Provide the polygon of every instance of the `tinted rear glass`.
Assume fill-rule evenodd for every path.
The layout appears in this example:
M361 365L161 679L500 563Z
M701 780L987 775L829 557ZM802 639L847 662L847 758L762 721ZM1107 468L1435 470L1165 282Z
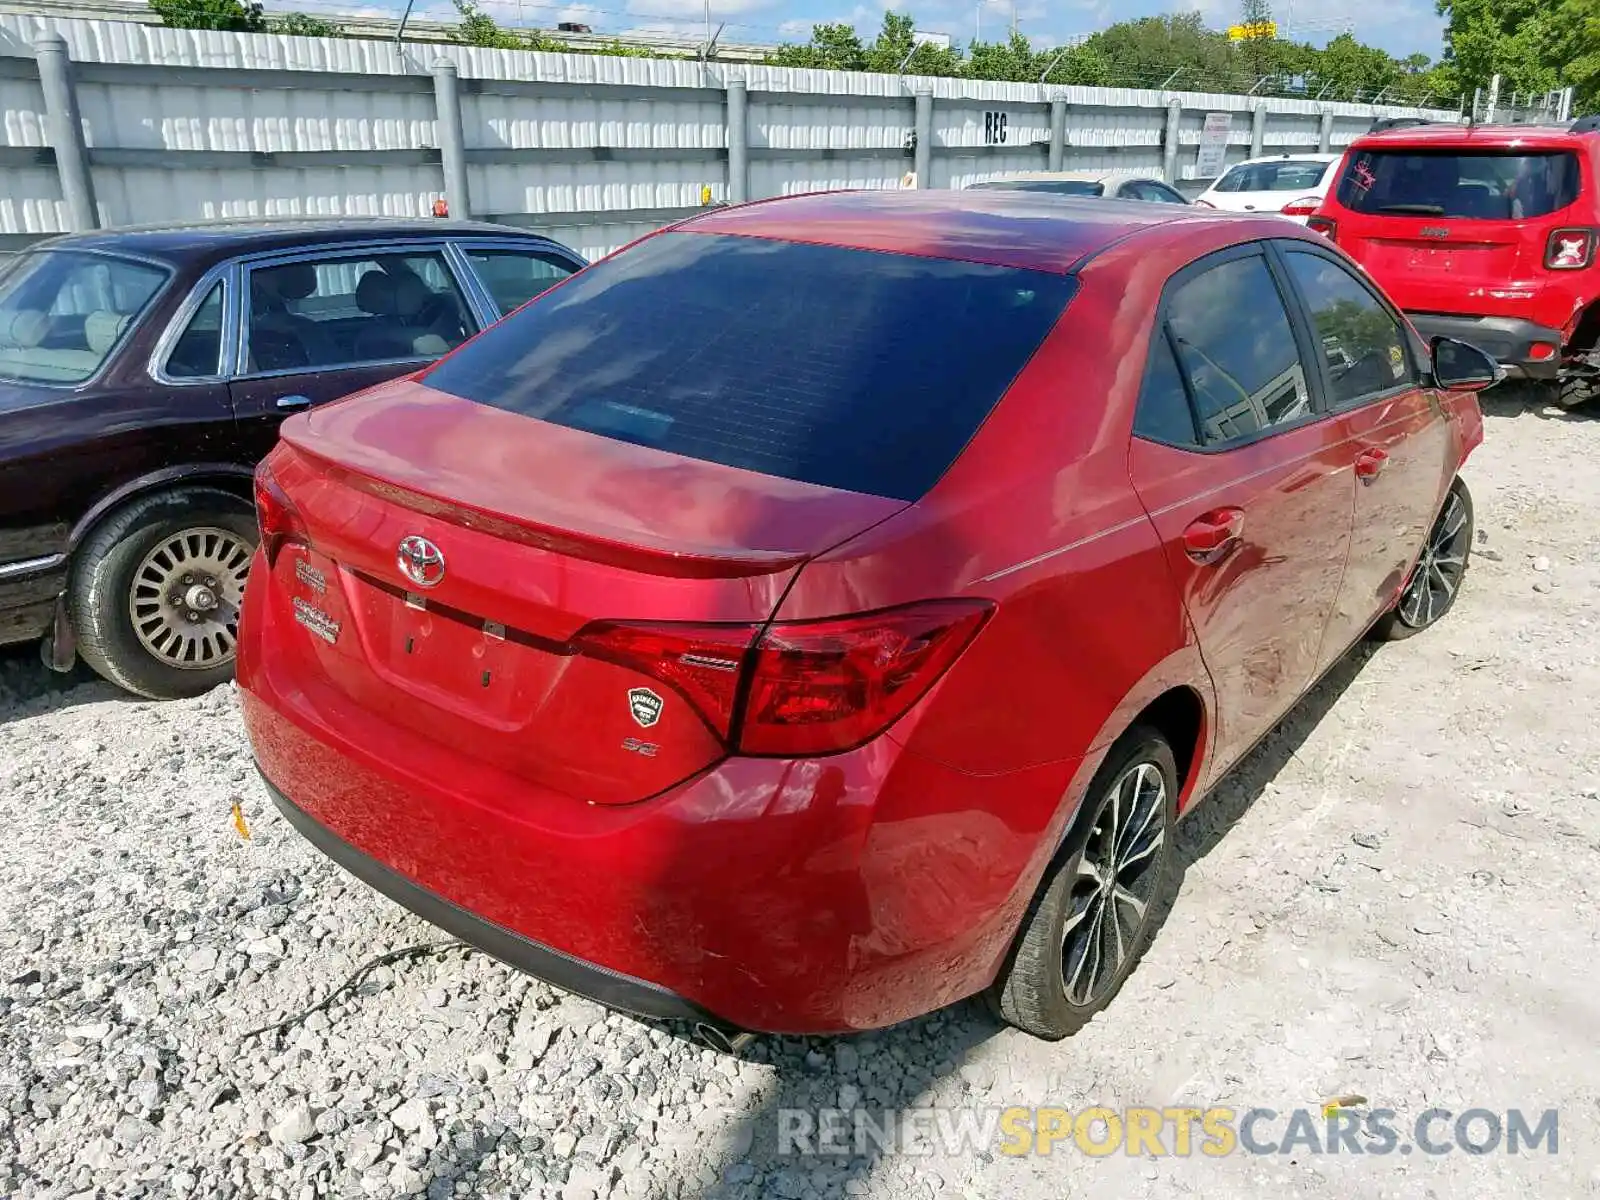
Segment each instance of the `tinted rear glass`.
M1337 195L1340 204L1356 212L1400 216L1432 216L1459 219L1508 220L1541 217L1574 203L1580 190L1577 156L1569 152L1461 154L1455 151L1392 150L1353 153L1340 179Z
M1105 188L1103 183L1096 181L1068 180L1003 180L971 185L980 190L1010 190L1084 197L1100 197L1104 195Z
M660 235L592 267L512 315L427 373L427 385L479 403L672 453L820 485L907 500L919 498L953 462L1060 315L1075 285L1067 276L977 264L743 237L681 233Z
M1305 191L1318 186L1331 163L1296 161L1241 164L1228 171L1216 184L1214 190L1221 192Z

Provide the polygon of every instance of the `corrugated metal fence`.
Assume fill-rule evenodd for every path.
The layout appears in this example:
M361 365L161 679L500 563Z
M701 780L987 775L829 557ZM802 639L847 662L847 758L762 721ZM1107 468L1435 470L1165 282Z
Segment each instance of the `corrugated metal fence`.
M757 198L827 188L898 188L913 170L921 187L952 188L1016 169L1138 168L1181 182L1199 181L1199 153L1206 113L1230 113L1226 162L1263 152L1342 148L1378 115L1455 115L1392 107L1170 92L989 83L744 65L169 29L117 22L0 15L0 249L90 222L107 225L262 215L369 214L421 216L445 195L454 214L538 227L593 257L712 201Z

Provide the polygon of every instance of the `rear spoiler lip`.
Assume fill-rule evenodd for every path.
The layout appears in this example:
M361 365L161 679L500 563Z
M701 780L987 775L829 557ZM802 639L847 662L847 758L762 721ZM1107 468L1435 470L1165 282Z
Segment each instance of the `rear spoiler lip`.
M508 516L389 482L348 467L307 447L301 440L285 438L295 453L316 462L319 468L345 486L459 526L563 556L675 578L733 578L771 575L800 566L814 555L809 551L743 549L733 552L642 543L632 533L626 541L602 531L560 528Z

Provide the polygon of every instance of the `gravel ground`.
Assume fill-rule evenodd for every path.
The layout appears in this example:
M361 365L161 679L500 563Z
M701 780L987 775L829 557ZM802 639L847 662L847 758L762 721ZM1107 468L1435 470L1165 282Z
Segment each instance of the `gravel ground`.
M1112 1009L1072 1040L1051 1046L998 1027L973 1003L866 1038L760 1041L737 1059L551 990L457 945L340 874L279 821L256 785L230 691L164 706L128 700L90 677L49 678L29 653L0 657L0 821L8 876L0 904L0 1196L312 1196L833 1197L1281 1196L1572 1196L1600 1190L1600 959L1594 893L1600 873L1600 633L1592 600L1600 584L1600 416L1557 416L1509 397L1490 401L1488 439L1469 469L1482 533L1462 604L1438 630L1343 662L1184 828L1185 888L1147 958ZM1428 1108L1560 1110L1559 1153L1377 1157L1309 1154L1094 1158L1065 1144L1048 1157L1008 1157L992 1138L964 1153L778 1154L780 1109L944 1107L991 1114L1004 1105L1219 1105L1287 1111L1352 1092L1407 1119ZM348 984L359 966L395 952Z

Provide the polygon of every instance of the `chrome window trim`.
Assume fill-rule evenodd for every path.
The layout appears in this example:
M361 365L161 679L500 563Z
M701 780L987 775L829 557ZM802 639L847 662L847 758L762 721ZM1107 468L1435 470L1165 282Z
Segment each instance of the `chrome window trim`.
M148 363L148 372L153 380L164 385L178 387L216 384L229 378L229 365L235 356L238 328L235 318L238 299L236 260L227 260L211 268L198 280L157 341ZM178 341L214 287L222 286L222 311L217 370L211 375L175 377L166 371L167 362Z
M475 319L480 332L496 322L501 316L488 290L473 268L464 250L457 241L446 242L445 253Z
M586 268L589 264L581 255L546 238L532 235L525 239L491 236L455 239L451 244L458 254L461 271L472 279L473 286L481 295L481 301L489 313L493 314L487 324L492 324L507 315L500 308L469 257L473 250L497 250L528 254L534 257L545 256L571 266L568 277Z
M142 324L142 318L159 305L173 285L177 272L172 263L152 256L103 249L45 244L17 256L4 275L8 276L30 257L51 253L66 253L88 255L134 263L160 270L164 278L137 313L131 314L128 322L93 373L82 380L71 382L29 380L0 375L0 381L59 391L75 391L96 385L118 359L126 344Z
M343 242L289 251L271 251L242 257L237 261L240 268L237 336L230 379L242 380L313 374L325 371L414 363L432 363L442 356L409 356L384 360L361 360L345 363L312 365L264 372L247 370L250 309L247 272L300 262L420 252L439 254L467 305L470 314L480 327L467 335L472 337L486 325L478 316L471 292L460 278L451 257L449 240L442 236L403 240L386 239L367 242Z

